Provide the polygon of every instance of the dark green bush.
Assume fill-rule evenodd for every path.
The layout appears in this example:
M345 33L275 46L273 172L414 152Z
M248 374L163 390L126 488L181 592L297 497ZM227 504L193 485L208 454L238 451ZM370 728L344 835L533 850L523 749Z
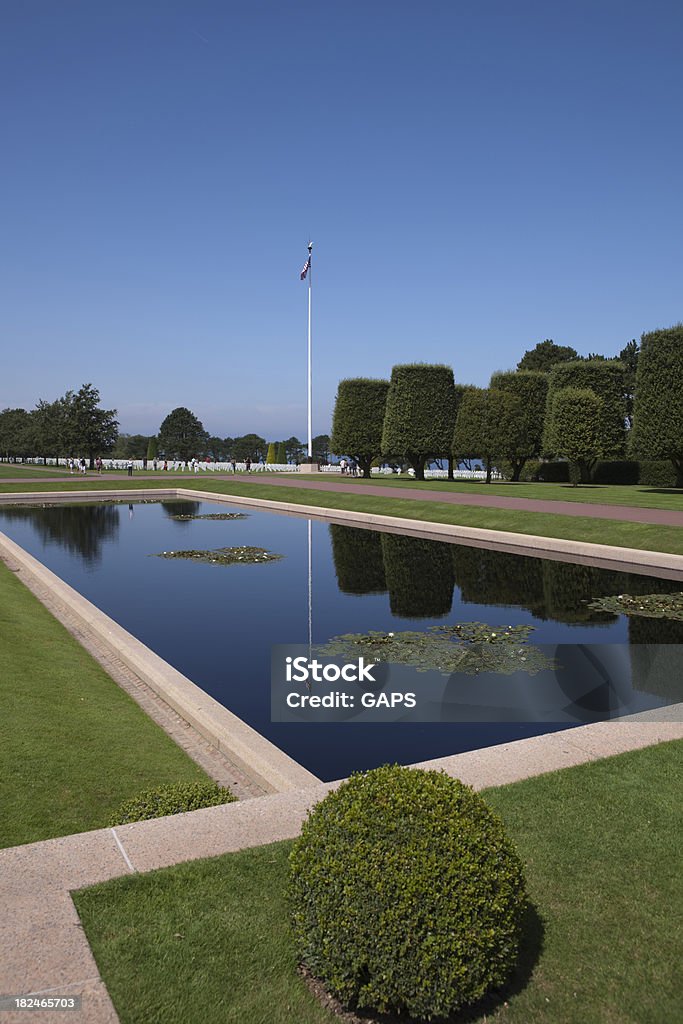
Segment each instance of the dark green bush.
M640 486L655 487L672 488L676 487L676 472L672 462L669 460L640 460L640 474L638 482Z
M611 461L599 460L595 465L592 475L592 482L598 484L633 485L639 483L640 465L637 461Z
M539 465L537 476L537 480L541 482L560 483L569 483L569 463L565 461L557 461L555 462L546 462Z
M373 771L354 775L313 809L290 856L291 873L289 889L296 943L303 963L347 1006L381 1012L405 1013L421 1019L445 1017L506 982L516 966L526 901L521 862L500 821L472 789L442 773L386 765Z
M112 817L111 824L113 826L165 816L232 802L236 799L229 789L221 787L214 783L179 783L162 786L142 793L138 797L125 802Z

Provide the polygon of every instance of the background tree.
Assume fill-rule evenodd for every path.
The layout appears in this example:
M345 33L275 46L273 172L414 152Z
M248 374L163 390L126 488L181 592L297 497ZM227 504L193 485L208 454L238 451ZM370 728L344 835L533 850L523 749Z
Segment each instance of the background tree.
M271 465L276 463L276 442L269 442L268 447L266 459L266 463Z
M160 452L168 458L176 458L184 460L189 460L203 452L208 436L200 420L188 409L184 407L177 407L163 420L158 433L158 444Z
M552 339L547 339L537 345L533 349L527 350L517 366L517 370L530 370L548 372L558 363L576 360L580 358L575 349L569 346L556 345Z
M393 367L387 398L381 450L388 455L405 457L411 463L417 480L424 480L424 468L429 459L450 456L455 418L455 396L453 372L449 366L429 364L404 364Z
M506 392L514 396L518 402L516 410L512 410L516 420L501 453L512 463L512 481L518 481L523 467L528 458L537 457L541 452L548 388L548 374L536 371L519 371L517 372L500 372L493 375L490 384L491 389Z
M330 452L330 435L322 434L312 438L312 444L313 460L325 465L329 462Z
M683 487L683 322L673 327L654 331L643 335L638 363L634 409L633 448L638 455L650 458L671 459L676 472L676 487Z
M247 458L255 462L259 462L264 461L267 453L268 446L266 440L262 437L256 434L250 433L234 439L233 446L233 455L238 462L245 462Z
M554 452L567 458L570 464L570 478L573 485L590 480L590 467L602 453L602 401L592 390L567 387L551 391L549 398L549 408L546 430L547 441Z
M24 458L36 454L33 445L33 435L31 413L21 408L12 409L8 408L0 412L0 457L11 458Z
M348 455L357 462L364 478L370 478L372 463L382 452L382 438L389 381L364 378L349 378L339 382L333 417L331 448L337 456Z
M158 446L157 439L156 435L152 435L149 439L147 448L146 457L148 461L152 461L157 458L158 452Z
M284 441L286 452L286 462L298 465L304 457L305 447L297 437L293 436Z
M50 402L40 399L31 414L31 420L32 442L35 453L45 458L50 457L67 457L73 454L67 442L65 424L65 406L62 400Z
M151 439L146 435L121 433L118 437L111 454L116 458L146 459L149 445Z
M69 391L61 400L64 406L64 430L72 452L79 452L88 456L90 468L94 468L95 456L112 452L118 436L118 422L116 418L116 410L105 410L100 407L100 393L90 382L82 385L77 393Z
M582 360L556 365L550 373L547 410L549 411L554 392L568 388L583 390L588 388L600 399L599 456L608 459L622 459L625 453L626 435L626 407L624 393L624 366L616 360ZM592 472L597 457L583 461L584 468L581 482L589 482L585 474ZM544 451L559 454L553 447L548 436L544 438Z

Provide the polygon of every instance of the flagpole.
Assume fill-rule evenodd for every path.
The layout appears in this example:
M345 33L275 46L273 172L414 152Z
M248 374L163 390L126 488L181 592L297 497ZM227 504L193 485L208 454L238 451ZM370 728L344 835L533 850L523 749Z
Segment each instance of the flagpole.
M312 252L312 242L309 241L308 247L309 259L308 284L308 462L312 463L313 459L312 442L312 262L311 258Z

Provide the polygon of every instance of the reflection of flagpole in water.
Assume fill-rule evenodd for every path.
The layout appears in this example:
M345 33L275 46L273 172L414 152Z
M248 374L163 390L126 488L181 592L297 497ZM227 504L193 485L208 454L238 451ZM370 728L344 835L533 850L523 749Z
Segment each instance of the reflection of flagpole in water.
M308 523L308 633L309 659L311 659L312 645L312 522L309 518Z

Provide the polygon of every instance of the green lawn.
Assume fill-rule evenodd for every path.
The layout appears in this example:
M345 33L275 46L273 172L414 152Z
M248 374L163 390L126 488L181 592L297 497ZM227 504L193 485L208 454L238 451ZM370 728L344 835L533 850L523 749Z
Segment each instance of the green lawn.
M206 781L207 776L116 684L4 565L0 563L0 820L0 847L12 846L106 826L119 804L148 788L175 781Z
M186 478L104 480L92 477L85 480L44 483L29 489L46 493L56 490L120 490L126 494L145 488L185 487L206 492L208 500L213 493L232 494L319 507L328 507L444 523L619 546L639 549L683 554L683 528L670 526L662 526L543 513L453 505L430 501L421 501L418 493L415 499L380 497L364 494L360 486L357 493L328 492L228 479ZM27 490L25 485L0 483L0 493L14 493Z
M503 818L524 860L534 912L518 978L498 1004L466 1020L510 1024L659 1024L680 1019L681 918L673 912L683 899L680 865L682 742L669 743L488 791L484 796ZM123 1024L330 1024L339 1019L320 1007L297 976L283 893L289 843L281 843L133 877L122 878L78 893L74 898L101 972Z
M371 480L330 474L323 478L359 486L378 485L390 488L408 488L420 491L444 491L463 494L486 495L543 500L552 500L661 509L683 512L683 490L637 486L607 485L592 484L575 487L565 484L495 481L488 485L481 481L458 481L450 482L444 479L416 481L411 476L397 476L387 477L373 476ZM301 480L318 481L321 476L297 474Z
M0 463L0 480L4 478L17 478L21 477L32 478L38 478L45 475L54 476L62 475L69 476L68 471L63 467L50 466L46 467L42 467L31 465Z

